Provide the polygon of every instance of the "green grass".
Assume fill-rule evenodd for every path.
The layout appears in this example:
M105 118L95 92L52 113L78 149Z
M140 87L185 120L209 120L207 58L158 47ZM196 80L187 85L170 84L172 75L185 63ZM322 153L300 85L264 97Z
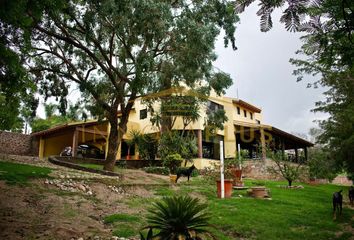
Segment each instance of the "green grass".
M111 224L117 222L134 222L139 221L139 218L137 216L125 214L115 214L107 216L104 219L104 223L107 224Z
M5 180L7 184L25 184L27 183L29 179L42 178L46 178L50 177L48 175L51 171L51 169L49 168L33 166L25 164L21 164L9 162L0 162L0 180Z
M142 198L138 200L132 198L127 204L132 206L146 209L151 206L151 203L163 196L181 195L194 193L202 196L208 204L208 208L212 216L210 222L214 226L211 230L219 240L227 240L243 238L248 239L275 239L288 239L286 240L305 239L319 240L328 239L352 239L353 235L344 229L344 225L354 226L354 219L350 219L354 216L354 211L348 208L343 208L343 215L335 221L332 218L332 205L331 201L333 192L343 189L345 199L349 187L338 186L329 184L325 185L314 186L303 184L304 189L290 189L278 187L281 185L287 185L287 182L261 181L263 182L246 181L247 186L259 185L261 183L270 189L272 200L258 199L251 198L247 196L246 190L238 191L234 191L232 199L218 199L216 196L216 184L210 184L199 178L194 178L188 183L186 182L178 184L176 188L160 187L153 189L156 197L148 199ZM139 229L143 228L142 222L131 221L128 226L138 230L132 236L137 235ZM117 233L117 236L124 236ZM120 231L124 232L124 228ZM342 234L335 234L342 232Z
M114 229L112 233L115 236L122 237L126 237L124 238L135 236L139 231L141 227L144 223L142 222L145 220L140 217L132 215L126 214L114 214L112 215L106 216L104 219L104 223L107 224L112 224Z

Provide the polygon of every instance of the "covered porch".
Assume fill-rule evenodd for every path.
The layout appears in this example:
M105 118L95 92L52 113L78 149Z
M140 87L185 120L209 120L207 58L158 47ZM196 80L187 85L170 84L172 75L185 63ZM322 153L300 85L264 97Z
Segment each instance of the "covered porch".
M242 122L234 121L234 125L236 142L236 147L239 143L241 150L245 150L247 152L250 159L258 159L262 160L266 159L266 153L267 149L274 151L282 151L284 156L286 156L290 161L295 162L304 162L308 160L307 148L313 146L313 143L294 135L277 128L269 125L246 123Z

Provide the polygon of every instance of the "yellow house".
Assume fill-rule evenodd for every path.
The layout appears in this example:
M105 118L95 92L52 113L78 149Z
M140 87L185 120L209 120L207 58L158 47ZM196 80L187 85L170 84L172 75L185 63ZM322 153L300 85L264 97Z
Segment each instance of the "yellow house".
M200 118L195 122L188 125L186 130L190 131L196 136L198 148L198 153L194 161L197 168L203 168L209 166L213 162L219 160L220 148L219 142L224 141L224 154L225 158L234 158L238 148L247 150L250 158L254 158L265 159L265 154L266 146L276 149L283 150L291 150L294 154L294 160L297 161L299 153L297 149L303 149L304 157L307 158L307 147L313 146L312 143L274 127L263 123L261 109L243 100L224 96L217 96L214 92L206 99L206 104L201 105L199 111ZM39 139L39 157L42 158L52 155L57 155L67 146L71 146L75 154L78 145L85 144L94 145L102 150L106 150L108 136L110 129L108 121L90 121L85 122L72 123L59 126L43 131L31 134ZM171 91L167 91L151 96L142 97L135 100L133 109L130 113L127 129L127 133L123 136L123 140L118 150L117 159L138 160L140 156L133 146L130 149L130 154L128 154L128 146L126 141L130 138L130 131L137 130L144 134L152 134L159 135L160 129L152 124L150 120L151 116L144 102L150 97L156 97L165 94L171 94ZM205 125L206 114L207 110L211 111L223 108L228 119L224 124L224 130L218 130L216 134L211 134L209 130ZM178 117L173 129L182 131L183 127L182 119ZM193 94L193 92L179 89L173 92L187 94ZM153 108L157 110L161 106L158 102L154 104Z

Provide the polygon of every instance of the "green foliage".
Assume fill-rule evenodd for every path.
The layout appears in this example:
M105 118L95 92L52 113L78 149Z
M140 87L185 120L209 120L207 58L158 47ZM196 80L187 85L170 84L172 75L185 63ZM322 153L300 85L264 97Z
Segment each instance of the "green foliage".
M143 233L140 232L140 236L141 238L139 239L144 240L152 240L153 238L153 232L152 228L149 228L149 230L146 236L146 238L143 234Z
M144 171L148 173L158 174L165 175L169 175L169 168L165 167L146 167L142 169L144 170Z
M30 179L41 178L48 178L49 173L51 173L51 169L47 168L28 165L8 162L0 162L0 180L4 180L9 184L26 184Z
M310 178L327 179L331 182L336 176L336 169L335 163L331 157L329 151L324 148L316 147L309 149L308 159L308 163Z
M155 159L157 152L157 145L158 143L156 139L151 135L147 134L143 134L139 131L137 131L132 130L129 134L131 139L127 141L128 146L130 147L135 144L137 144L136 145L138 149L140 158L143 160L155 160Z
M41 131L46 130L52 127L67 123L71 121L66 118L61 116L53 116L47 119L36 118L32 121L31 125L32 129L32 132L37 132Z
M149 209L149 214L147 217L148 227L159 232L153 236L157 239L166 240L188 239L192 240L201 239L202 235L210 235L207 229L210 216L206 211L207 205L200 203L199 199L188 197L190 196L175 196L171 197L167 197L153 204L153 208Z
M216 134L217 130L223 130L224 128L224 121L225 123L228 119L226 115L226 113L224 109L218 109L218 110L211 112L213 111L207 111L207 117L206 124L205 124L208 131L212 134Z
M35 118L30 121L30 125L32 129L32 132L36 132L45 130L50 128L56 126L75 121L81 120L86 120L85 115L87 118L86 111L81 107L80 102L75 103L77 104L71 104L69 103L68 107L66 109L62 109L60 110L60 105L55 104L51 103L47 104L44 104L46 119L39 118ZM57 111L58 110L61 112L58 116Z
M117 222L134 222L139 221L139 217L133 215L123 214L114 214L104 217L104 223L107 224L111 224Z
M285 179L288 181L288 187L292 186L292 182L299 179L301 175L302 170L302 165L293 163L287 160L281 151L274 152L272 151L268 151L266 156L270 158L274 161L275 165L276 166L271 166L267 169L270 173L275 174L279 174Z
M170 132L164 132L161 137L158 148L161 159L164 159L169 155L177 153L184 159L187 161L191 162L192 158L196 156L198 149L196 140L194 136L192 135L183 136L177 131L172 131Z
M304 24L302 30L307 33L302 38L304 43L301 50L297 52L307 58L291 59L291 63L299 68L293 72L299 76L298 81L302 80L303 76L309 74L316 75L320 75L320 80L313 83L309 83L309 87L321 85L329 89L324 93L325 100L316 103L316 107L314 111L326 112L330 115L328 119L319 122L320 127L323 131L318 138L319 143L326 146L330 151L331 157L336 161L337 169L345 168L349 172L354 172L354 150L352 146L354 145L354 71L354 43L353 26L354 2L347 0L326 0L308 10L310 21Z
M176 153L175 154L171 154L166 156L162 159L163 161L163 166L167 167L169 170L171 174L176 174L177 168L182 165L181 164L183 160L183 159L180 154Z

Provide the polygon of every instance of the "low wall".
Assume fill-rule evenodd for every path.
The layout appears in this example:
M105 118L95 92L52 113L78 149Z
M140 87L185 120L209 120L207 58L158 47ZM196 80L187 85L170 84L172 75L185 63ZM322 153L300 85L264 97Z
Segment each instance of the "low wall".
M47 159L51 162L51 163L62 166L67 167L74 169L80 170L93 173L101 174L109 176L114 176L122 178L122 174L117 173L103 170L94 169L81 166L76 163L70 161L69 158L59 157L52 156Z
M16 133L10 132L0 131L0 153L7 154L18 155L22 155L33 156L38 155L38 141L29 135L20 133Z
M117 166L120 166L132 169L137 169L151 166L158 167L162 166L162 161L158 160L117 160L116 163ZM74 163L81 163L96 164L103 165L105 160L103 159L84 158L70 157L61 157L57 156L56 159L67 162Z

